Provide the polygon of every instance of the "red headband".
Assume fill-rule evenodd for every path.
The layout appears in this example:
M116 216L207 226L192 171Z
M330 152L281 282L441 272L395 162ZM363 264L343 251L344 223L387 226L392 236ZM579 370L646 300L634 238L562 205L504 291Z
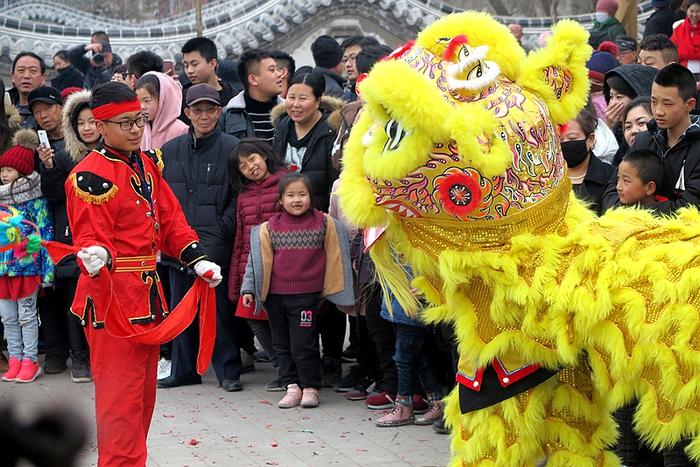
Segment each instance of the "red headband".
M107 120L123 113L132 112L141 110L141 106L138 100L134 99L135 100L116 103L110 103L104 104L92 109L93 116L95 120Z

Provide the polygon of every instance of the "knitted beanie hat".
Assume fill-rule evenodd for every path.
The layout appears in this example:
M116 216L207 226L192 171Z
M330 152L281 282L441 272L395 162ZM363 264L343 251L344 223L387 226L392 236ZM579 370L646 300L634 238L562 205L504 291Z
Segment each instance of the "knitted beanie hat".
M602 41L598 47L598 50L601 51L609 52L611 54L615 57L617 56L619 52L619 48L618 47L614 42L610 41Z
M587 63L587 67L589 71L589 79L602 85L606 73L620 65L617 60L611 53L604 51L595 51Z
M0 167L11 167L15 169L22 175L30 175L34 170L34 153L35 149L39 144L38 136L33 130L27 129L23 129L16 132L12 140L12 146L0 156Z
M327 68L332 68L342 62L343 52L339 44L333 37L326 35L320 35L311 45L311 50L314 61L317 66Z
M618 9L618 4L616 0L598 0L596 6L595 11L606 12L611 16L615 16Z

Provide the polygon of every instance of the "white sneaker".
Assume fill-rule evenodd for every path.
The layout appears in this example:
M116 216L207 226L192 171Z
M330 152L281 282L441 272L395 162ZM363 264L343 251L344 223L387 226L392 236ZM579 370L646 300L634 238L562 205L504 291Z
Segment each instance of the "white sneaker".
M171 368L172 364L171 360L168 360L162 357L158 362L157 379L160 380L169 377L171 373Z

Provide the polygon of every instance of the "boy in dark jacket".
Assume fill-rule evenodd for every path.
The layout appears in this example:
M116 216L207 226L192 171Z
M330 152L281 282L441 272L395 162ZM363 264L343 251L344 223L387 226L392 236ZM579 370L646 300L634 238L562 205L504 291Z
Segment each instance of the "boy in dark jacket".
M686 68L677 64L670 64L659 71L654 79L651 98L653 119L647 123L647 131L638 134L632 149L648 149L656 153L663 163L664 176L656 193L669 200L650 204L649 207L663 214L671 214L683 206L700 205L700 126L697 117L690 115L690 111L695 107L695 97L696 84L692 73ZM620 204L616 189L617 170L608 185L604 198L604 206L609 207Z
M224 133L216 126L221 113L220 94L214 87L201 82L190 87L187 93L185 111L192 124L189 133L179 136L163 144L162 151L167 161L163 174L180 204L188 222L196 231L203 246L212 260L223 265L229 264L235 231L235 201L227 169L228 157L240 141L235 137ZM240 391L241 358L235 335L235 323L227 288L227 270L222 270L224 280L216 287L217 335L212 361L217 378L222 388L227 391ZM198 347L198 324L194 323L173 341L171 376L158 380L158 386L167 388L201 383L201 378L196 371L196 362ZM180 301L194 282L195 276L189 274L187 269L179 267L170 269L171 302L173 307Z

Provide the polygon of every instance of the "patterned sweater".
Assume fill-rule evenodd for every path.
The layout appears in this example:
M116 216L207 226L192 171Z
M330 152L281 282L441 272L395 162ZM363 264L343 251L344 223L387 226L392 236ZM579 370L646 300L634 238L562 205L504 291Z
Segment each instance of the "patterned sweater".
M268 222L271 243L274 253L270 281L270 293L288 295L320 292L324 286L326 255L324 248L324 244L326 225L323 213L315 209L311 209L301 216L295 216L284 211L272 216Z

